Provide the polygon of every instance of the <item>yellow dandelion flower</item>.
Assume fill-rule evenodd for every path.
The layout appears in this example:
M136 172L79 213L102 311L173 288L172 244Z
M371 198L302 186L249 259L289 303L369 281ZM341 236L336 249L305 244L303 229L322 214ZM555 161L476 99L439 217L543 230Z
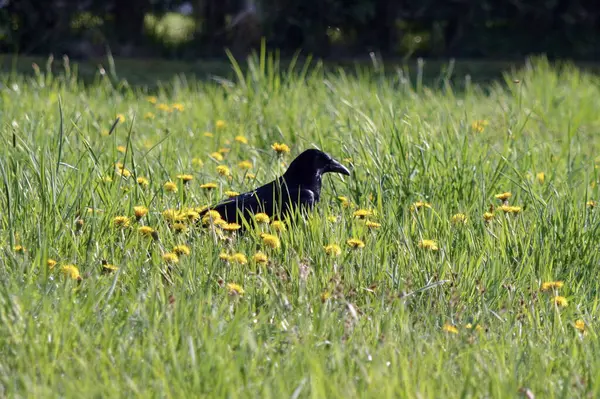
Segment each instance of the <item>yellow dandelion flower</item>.
M178 222L176 223L175 223L170 227L177 233L183 233L187 231L188 229L188 228L184 223Z
M343 196L338 196L337 198L339 202L340 202L342 206L346 208L350 206L351 204L350 200L347 197Z
M127 178L131 176L131 172L127 169L125 168L123 164L119 163L117 163L116 166L117 166L116 171L117 174L125 178Z
M245 292L243 288L239 285L234 283L228 283L226 287L227 287L228 294L231 296L243 296Z
M173 248L172 252L178 256L187 255L191 254L189 253L191 252L189 247L185 245L181 244L182 245L178 245Z
M215 220L222 219L222 218L219 212L215 210L211 210L207 211L204 217L205 218L209 218Z
M207 132L209 131L205 132L204 131L203 136L206 137L210 138L214 137L214 134L211 132Z
M539 172L536 174L536 178L538 182L538 183L543 184L545 181L545 173L543 172Z
M164 191L170 192L177 193L178 189L177 184L171 181L169 181L165 183L163 187L166 190Z
M138 177L136 180L139 186L140 186L143 188L147 188L149 185L149 180L144 177Z
M472 122L471 126L473 130L479 133L483 132L489 123L487 120L477 120L473 122Z
M247 144L248 143L248 139L244 136L240 135L237 135L234 139L235 141L243 144Z
M109 176L103 176L101 180L105 183L110 183L114 180Z
M224 165L218 165L216 169L219 175L224 176L229 176L230 174L230 168Z
M586 327L585 322L581 319L575 320L574 327L581 332L585 332Z
M223 161L224 157L223 156L220 152L212 152L210 155L214 160L219 161Z
M594 208L595 208L597 204L596 201L591 200L586 202L586 206L593 209Z
M271 222L271 227L274 231L279 232L287 231L286 230L286 226L284 222L279 220L274 220L276 221Z
M332 256L338 256L340 255L342 251L340 246L336 244L331 244L324 246L324 250L327 255Z
M193 175L187 174L179 174L175 177L180 180L185 184L189 183L194 178Z
M184 111L185 108L183 104L179 103L175 103L171 105L171 108L180 112Z
M112 264L110 264L105 261L103 261L102 264L102 273L104 274L108 274L117 271L119 268L116 266Z
M230 261L243 265L248 263L246 256L242 253L236 253L230 256Z
M270 234L263 233L261 236L263 243L268 246L274 249L275 249L279 248L281 244L279 239L277 236Z
M155 231L152 227L148 226L141 226L138 228L138 232L142 235L144 236L151 237Z
M148 96L146 100L152 104L156 104L157 100L157 97L155 96Z
M82 280L79 270L75 265L69 264L70 265L65 265L61 267L61 272L66 276L74 280L78 280L78 281Z
M447 323L442 326L443 331L454 334L458 334L458 328L453 325Z
M466 224L468 219L467 216L463 213L457 213L451 217L451 223L456 225L457 224Z
M119 121L121 123L125 122L126 120L125 116L122 114L117 114L116 117Z
M146 112L144 115L144 119L153 119L155 118L155 114L151 112Z
M177 254L170 252L166 253L165 252L162 256L163 261L169 264L176 264L179 262L179 258Z
M322 302L323 303L324 303L331 298L331 293L329 291L325 291L321 294L320 298Z
M180 215L179 211L178 211L174 209L166 209L166 210L162 212L162 215L165 220L169 221L173 221L178 220Z
M381 227L381 224L379 223L367 220L365 223L366 227L370 228L371 229L377 229Z
M247 173L246 175L246 179L251 180L251 179L255 179L256 177L256 175L252 173Z
M502 200L500 201L505 201L512 197L512 193L510 192L503 192L505 193L496 194L495 197L497 199Z
M261 264L266 264L268 261L268 256L262 252L261 253L260 251L255 254L254 254L253 258L254 262Z
M356 218L363 219L369 216L372 216L373 214L374 213L370 210L364 209L359 209L353 213L353 216Z
M553 299L554 304L559 307L567 307L568 305L568 301L565 297L561 296L555 296Z
M188 221L193 222L197 221L200 217L200 214L194 210L188 209L190 210L186 210L185 215Z
M270 217L265 213L258 213L254 215L255 221L258 223L268 224L270 221Z
M541 290L543 291L547 291L551 290L558 289L562 288L564 286L564 282L562 281L550 281L542 283Z
M228 262L230 260L230 256L226 253L223 252L219 254L219 258L224 261Z
M199 168L203 167L204 163L200 158L196 158L196 157L192 159L192 164L194 167Z
M271 147L277 154L281 155L286 154L290 152L290 147L285 144L275 142L277 143L272 144Z
M200 185L200 188L208 190L216 189L218 186L217 184L213 182L208 182L210 183L207 183Z
M126 147L122 145L120 145L116 147L117 151L121 153L125 153L126 151Z
M57 261L53 259L48 259L46 263L49 269L52 270L57 265Z
M327 220L332 223L336 223L338 221L338 217L337 216L329 215L331 216L327 216Z
M432 209L432 205L430 203L421 201L418 201L414 203L409 208L411 212L418 211L422 209Z
M16 253L20 253L22 254L26 252L26 248L24 246L20 245L15 245L13 248L13 249Z
M433 240L421 240L418 244L419 249L420 248L427 249L434 251L436 251L439 249L437 243Z
M252 168L253 167L252 162L248 161L249 160L245 160L238 163L238 167L241 169L247 170Z
M230 152L230 148L229 148L223 147L225 148L219 148L218 151L220 154L224 155Z
M113 219L113 223L115 227L120 228L126 228L130 226L130 219L126 216L117 216Z
M347 245L352 248L357 249L359 249L365 247L365 243L362 240L354 238L350 238L352 239L347 240Z
M148 208L147 208L144 206L134 206L134 213L137 220L139 220L143 217L148 213Z
M236 223L226 223L220 226L224 231L229 231L231 232L239 230L241 227L242 226Z
M522 210L522 208L518 206L515 206L503 205L497 208L505 213L515 214L519 214Z
M215 123L215 128L218 129L222 129L226 127L226 122L223 120L217 120Z
M223 193L228 197L231 198L238 196L241 193L234 191L228 190Z
M171 112L172 110L170 106L168 104L160 103L161 104L157 104L156 106L158 110L167 112Z
M494 214L490 212L485 212L483 216L484 220L487 222L491 221L494 217Z

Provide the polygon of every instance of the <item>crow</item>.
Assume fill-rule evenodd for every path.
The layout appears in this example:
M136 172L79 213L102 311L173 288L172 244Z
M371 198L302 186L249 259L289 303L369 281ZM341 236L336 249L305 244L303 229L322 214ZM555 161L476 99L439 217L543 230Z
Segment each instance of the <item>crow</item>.
M324 152L314 149L307 149L293 160L286 171L281 177L250 192L244 193L206 209L203 213L213 210L218 212L225 221L229 223L235 222L240 223L244 219L249 221L252 214L264 212L271 217L280 217L289 212L293 212L295 208L310 209L319 201L321 189L323 173L334 172L350 176L350 171L340 163Z

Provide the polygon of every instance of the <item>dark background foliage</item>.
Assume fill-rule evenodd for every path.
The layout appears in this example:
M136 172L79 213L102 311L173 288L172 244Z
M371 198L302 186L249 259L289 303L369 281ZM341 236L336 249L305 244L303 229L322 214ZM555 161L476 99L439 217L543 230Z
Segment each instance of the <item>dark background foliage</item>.
M600 8L595 0L264 0L0 0L0 52L28 54L63 53L75 58L88 58L103 54L109 49L114 55L145 57L189 58L223 56L223 47L230 47L235 54L244 54L259 45L261 37L265 37L270 48L280 49L285 56L299 49L323 57L337 58L363 56L373 51L387 57L425 56L430 57L512 58L534 53L545 53L550 57L596 60L600 55Z

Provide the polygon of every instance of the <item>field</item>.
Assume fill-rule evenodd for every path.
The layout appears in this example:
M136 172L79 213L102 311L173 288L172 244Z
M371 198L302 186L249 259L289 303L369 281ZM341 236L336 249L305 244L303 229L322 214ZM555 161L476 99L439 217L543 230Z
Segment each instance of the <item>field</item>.
M533 59L520 69L508 70L503 79L481 87L463 76L427 84L417 75L375 67L327 71L316 63L281 66L265 53L233 67L231 79L201 80L181 75L148 89L116 79L111 69L84 85L72 68L51 73L42 66L28 74L3 74L0 78L0 224L0 397L259 397L288 398L405 397L409 398L516 397L600 397L600 348L596 328L599 312L600 211L597 207L600 157L600 78L568 64L555 66L543 59ZM325 175L321 203L305 218L289 223L259 223L247 232L224 230L199 216L202 207L270 181L302 150L317 146L353 170L351 176ZM274 151L275 142L289 145L290 153ZM265 241L262 232L279 238Z

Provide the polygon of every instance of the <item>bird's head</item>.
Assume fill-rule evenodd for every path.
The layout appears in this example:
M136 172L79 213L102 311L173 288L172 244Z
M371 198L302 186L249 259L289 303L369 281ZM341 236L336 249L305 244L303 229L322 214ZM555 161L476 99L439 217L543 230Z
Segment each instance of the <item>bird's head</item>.
M345 175L350 175L350 171L344 166L326 153L316 149L307 149L295 158L289 166L285 174L286 177L293 177L298 180L303 180L306 178L315 178L319 180L322 174L329 172L339 173Z

